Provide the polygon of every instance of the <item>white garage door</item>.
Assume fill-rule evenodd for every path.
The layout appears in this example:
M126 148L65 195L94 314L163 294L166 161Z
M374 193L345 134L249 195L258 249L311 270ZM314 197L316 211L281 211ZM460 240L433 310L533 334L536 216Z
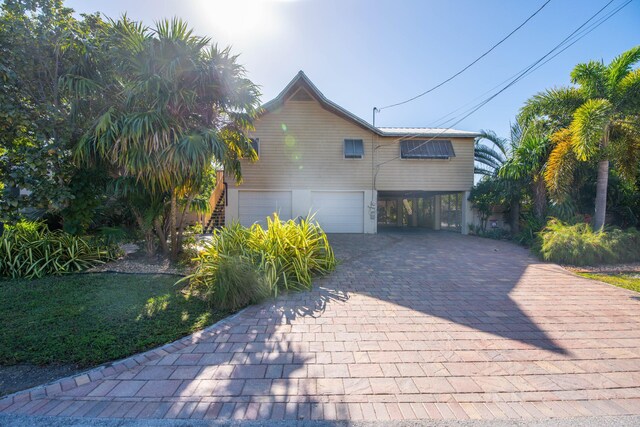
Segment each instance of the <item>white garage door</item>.
M364 233L364 193L356 191L354 192L319 192L312 192L311 197L312 206L311 211L315 213L315 218L327 233Z
M249 226L256 223L266 226L266 218L276 212L279 214L281 220L289 220L292 216L292 198L290 191L239 191L239 219L241 224L245 226Z

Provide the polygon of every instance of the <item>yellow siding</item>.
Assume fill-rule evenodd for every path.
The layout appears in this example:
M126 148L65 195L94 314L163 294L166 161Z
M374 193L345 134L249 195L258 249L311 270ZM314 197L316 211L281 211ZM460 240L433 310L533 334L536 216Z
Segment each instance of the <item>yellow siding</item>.
M256 129L251 135L260 139L260 159L255 163L243 162L242 171L244 180L241 187L247 189L344 189L371 189L375 166L400 154L398 138L381 138L349 121L326 110L317 102L287 101L282 107L261 117L255 124ZM385 190L465 191L473 185L473 139L452 139L456 157L450 160L394 160L380 166L376 179L376 190ZM364 139L364 159L343 159L343 141L347 138ZM372 160L372 146L377 146Z

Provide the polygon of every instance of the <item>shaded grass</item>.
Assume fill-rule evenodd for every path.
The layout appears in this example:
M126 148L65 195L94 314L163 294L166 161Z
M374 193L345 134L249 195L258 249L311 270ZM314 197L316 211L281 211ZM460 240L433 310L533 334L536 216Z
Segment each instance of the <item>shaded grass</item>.
M178 276L100 273L41 278L36 280L0 280L0 364L74 364L80 367L87 367L122 358L170 342L207 326L228 315L230 313L211 310L203 300L181 293L175 285Z
M640 293L640 276L638 273L632 274L623 273L613 274L606 274L584 273L576 273L583 277L601 281L607 283L623 288L632 290Z

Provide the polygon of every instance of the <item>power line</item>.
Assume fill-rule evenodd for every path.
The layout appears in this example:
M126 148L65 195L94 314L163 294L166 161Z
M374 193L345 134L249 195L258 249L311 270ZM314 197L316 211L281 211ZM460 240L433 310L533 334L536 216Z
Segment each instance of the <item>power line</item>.
M616 0L611 0L606 4L587 20L577 28L568 36L552 49L528 67L521 72L505 86L497 92L474 106L469 112L464 115L454 123L434 136L428 139L414 147L410 151L415 150L423 146L427 143L443 135L453 127L483 107L493 99L515 84L524 77L536 66L562 46L605 9ZM608 20L634 0L627 0L626 2L611 13L602 20L596 26L592 26L588 31L584 32L576 41L588 34L600 25ZM401 155L397 156L380 163L376 166L379 167L385 164L398 159ZM414 135L406 135L393 142L397 142L404 139L420 136L419 133Z
M378 110L383 110L405 104L417 99L444 85L471 67L483 58L500 45L515 33L542 10L552 0L548 0L524 21L512 31L473 61L451 76L438 84L423 92L413 97L403 101L382 107Z
M434 120L434 124L433 127L439 128L444 126L449 122L455 119L457 116L444 120L446 118L453 115L457 112L463 110L466 106L470 105L476 100L493 91L517 76L522 72L528 69L533 65L536 66L523 74L523 78L532 73L568 49L602 24L607 20L629 4L633 0L629 0L610 12L579 32L572 36L571 38L576 38L569 43L569 44L541 63L535 65L538 61L515 74L488 90L456 109ZM474 108L472 107L463 111L467 112ZM562 42L559 46L563 44Z

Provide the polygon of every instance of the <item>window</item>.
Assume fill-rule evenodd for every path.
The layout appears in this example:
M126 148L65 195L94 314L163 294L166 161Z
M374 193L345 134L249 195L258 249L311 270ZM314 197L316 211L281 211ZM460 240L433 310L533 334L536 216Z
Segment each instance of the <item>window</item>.
M455 156L452 144L450 140L437 140L404 140L400 142L401 152L401 158L406 159L448 159Z
M260 149L259 151L260 146L259 142L259 138L250 138L251 147L253 148L258 156L260 155Z
M364 154L364 147L362 139L344 139L344 158L349 159L362 159Z

